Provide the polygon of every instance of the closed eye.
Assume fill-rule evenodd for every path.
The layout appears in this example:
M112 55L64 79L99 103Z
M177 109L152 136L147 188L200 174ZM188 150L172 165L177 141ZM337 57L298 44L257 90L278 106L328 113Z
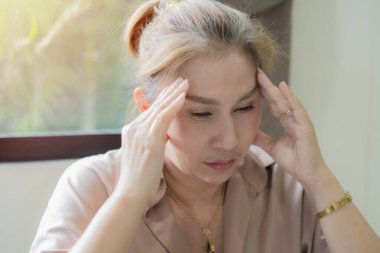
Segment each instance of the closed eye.
M191 116L199 118L207 118L213 115L211 112L199 112L197 113L191 113ZM244 106L236 109L235 111L246 112L254 109L255 108L251 103L250 105Z
M239 111L246 112L255 108L252 104L250 105L244 106L237 109L234 111Z
M191 113L192 116L202 118L206 118L212 116L212 113L208 112L201 112L197 113Z

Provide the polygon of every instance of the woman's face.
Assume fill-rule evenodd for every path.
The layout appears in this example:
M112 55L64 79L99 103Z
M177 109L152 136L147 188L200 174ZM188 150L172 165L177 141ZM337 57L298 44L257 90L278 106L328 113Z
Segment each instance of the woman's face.
M241 52L235 51L222 57L215 58L211 57L198 57L190 60L181 66L178 73L180 77L189 80L190 87L183 107L172 122L168 131L169 140L166 145L165 163L169 170L176 169L188 176L194 177L211 184L221 184L229 179L239 163L245 156L257 133L260 120L260 105L258 88L256 84L256 71L254 65L248 56Z

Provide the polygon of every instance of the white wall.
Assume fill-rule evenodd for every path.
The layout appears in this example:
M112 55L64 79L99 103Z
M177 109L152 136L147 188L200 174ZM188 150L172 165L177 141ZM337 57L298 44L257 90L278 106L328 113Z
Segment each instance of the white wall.
M65 160L60 161L44 162L16 163L0 164L0 248L0 252L19 253L28 252L44 210L46 208L47 202L56 184L59 177L63 171L72 161Z
M380 138L379 134L380 124L380 105L379 101L380 87L380 20L378 14L380 7L379 1L373 0L365 0L361 1L347 0L336 1L326 0L313 1L295 0L293 8L293 24L291 50L291 86L306 106L314 122L325 159L345 188L352 193L354 201L374 228L380 235L380 222L379 218L380 210L380 184L376 183L380 176Z
M368 145L369 149L368 156L369 176L368 213L369 222L374 225L377 232L380 236L380 185L378 181L380 177L380 100L379 98L380 94L380 19L379 13L380 7L380 1L374 0L371 1L370 24L370 46L371 50L370 55L370 79L369 112L370 117L369 121L370 127L368 131Z

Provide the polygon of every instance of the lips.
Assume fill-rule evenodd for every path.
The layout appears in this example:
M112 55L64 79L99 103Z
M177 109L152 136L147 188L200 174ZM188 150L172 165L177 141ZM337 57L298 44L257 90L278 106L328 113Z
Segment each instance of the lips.
M219 171L222 171L230 169L234 164L236 160L234 157L234 159L224 160L219 160L210 162L206 162L206 166L207 165L212 168Z

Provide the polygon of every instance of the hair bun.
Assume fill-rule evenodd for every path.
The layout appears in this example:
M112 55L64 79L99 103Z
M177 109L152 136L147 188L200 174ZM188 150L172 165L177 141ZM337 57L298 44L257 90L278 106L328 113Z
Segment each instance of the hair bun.
M151 0L141 5L133 14L130 18L127 25L125 35L125 42L126 46L132 55L137 58L138 56L139 41L142 33L148 23L150 23L154 16L154 7L157 6L161 2L158 0Z

